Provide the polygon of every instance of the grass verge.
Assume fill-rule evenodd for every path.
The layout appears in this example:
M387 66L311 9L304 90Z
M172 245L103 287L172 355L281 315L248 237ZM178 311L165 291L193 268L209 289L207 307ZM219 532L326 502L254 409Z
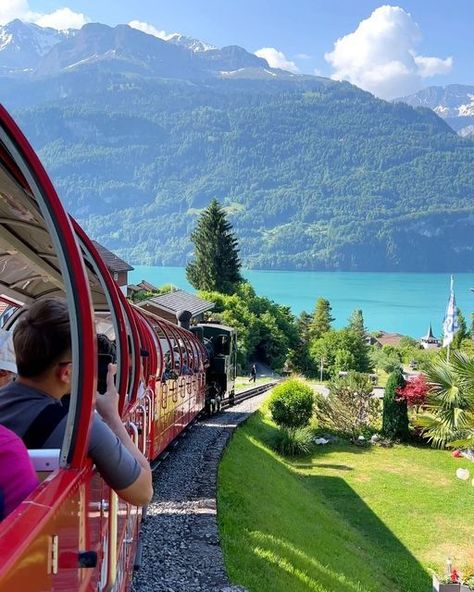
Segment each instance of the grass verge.
M442 573L448 555L461 568L474 561L474 518L473 487L454 478L455 469L464 464L444 452L416 446L397 446L393 448L361 448L345 443L318 448L313 455L297 460L283 459L269 447L276 429L263 413L258 412L236 432L222 460L219 471L218 508L219 527L226 565L232 582L244 585L252 592L429 592L431 588L430 568Z

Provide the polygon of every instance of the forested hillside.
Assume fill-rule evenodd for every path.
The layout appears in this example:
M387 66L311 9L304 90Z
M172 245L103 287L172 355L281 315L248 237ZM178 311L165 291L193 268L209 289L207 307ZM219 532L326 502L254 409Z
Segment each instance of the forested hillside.
M430 110L383 102L349 84L308 77L268 80L246 79L175 80L122 73L101 63L40 79L0 79L0 98L11 108L50 172L62 199L91 235L134 263L184 264L192 252L188 237L199 212L215 197L225 205L239 237L245 265L263 268L450 271L473 270L474 190L474 141L460 138Z

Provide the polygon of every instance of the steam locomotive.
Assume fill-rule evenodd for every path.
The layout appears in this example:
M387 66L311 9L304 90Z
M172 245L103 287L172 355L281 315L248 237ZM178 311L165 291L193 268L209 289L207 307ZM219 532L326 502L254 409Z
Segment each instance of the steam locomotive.
M0 592L75 591L124 591L129 589L143 511L124 502L105 484L87 456L87 439L97 384L97 333L104 333L115 343L118 367L116 379L121 417L132 438L150 461L156 458L202 410L217 411L224 399L233 397L236 366L236 333L232 328L214 324L189 325L189 315L184 311L176 325L130 303L116 285L92 242L81 228L65 211L48 177L34 151L5 109L0 106L0 298L4 310L0 322L8 331L22 314L23 307L42 297L64 297L68 303L72 332L72 357L74 377L64 441L61 450L30 450L29 454L41 481L39 487L0 524Z

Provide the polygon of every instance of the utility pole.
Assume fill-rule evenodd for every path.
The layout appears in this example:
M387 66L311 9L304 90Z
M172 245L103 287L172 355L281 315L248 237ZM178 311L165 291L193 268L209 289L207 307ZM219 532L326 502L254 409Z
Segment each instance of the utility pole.
M323 380L323 370L324 358L321 358L320 361L320 382L324 381Z

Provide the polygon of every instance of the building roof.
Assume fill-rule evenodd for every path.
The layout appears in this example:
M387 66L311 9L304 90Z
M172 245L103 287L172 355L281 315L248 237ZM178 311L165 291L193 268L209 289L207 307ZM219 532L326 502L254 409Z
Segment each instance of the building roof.
M194 295L181 290L178 290L153 297L142 302L140 306L147 307L157 308L174 315L178 312L186 310L190 312L193 317L203 313L214 308L215 304L211 302L202 299Z
M430 322L428 333L423 337L422 336L421 341L438 341L438 339L433 335L432 326Z
M152 292L156 292L158 289L157 287L150 283L145 280L142 280L137 286L138 288L143 290Z
M109 271L115 273L129 271L135 269L126 262L113 253L96 241L92 241L92 242L98 251L100 255L107 267Z
M397 333L393 333L381 332L383 333L379 336L374 339L382 346L387 345L398 346L403 335Z

